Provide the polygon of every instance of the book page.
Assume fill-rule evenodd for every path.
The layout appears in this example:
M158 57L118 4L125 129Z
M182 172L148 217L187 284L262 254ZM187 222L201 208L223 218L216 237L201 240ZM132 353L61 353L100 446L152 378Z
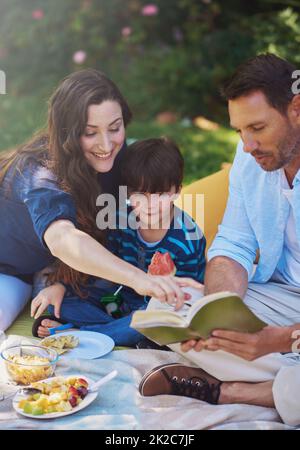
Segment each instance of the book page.
M171 315L175 314L179 317L184 318L182 319L186 318L188 313L190 309L190 305L184 304L184 305L180 310L176 311L175 310L174 306L172 306L166 303L163 303L158 300L154 298L152 298L149 302L148 306L146 310L147 312L158 311L167 312L173 314Z
M266 325L258 318L253 313L243 302L241 298L234 293L226 292L220 292L201 297L201 291L185 287L184 291L190 294L191 298L185 301L184 306L176 312L174 307L160 301L154 298L151 299L146 310L136 311L133 315L131 326L139 330L149 338L164 345L174 342L181 342L185 340L197 337L207 338L215 328L234 330L245 332L255 332L263 328ZM171 328L177 328L177 333ZM154 329L160 327L160 330Z
M160 301L153 297L151 298L147 307L146 311L159 310L171 312L176 314L184 319L188 316L191 308L199 299L203 297L203 293L199 290L192 288L184 288L183 291L190 294L191 298L184 303L183 307L179 310L175 311L175 308L167 303L160 302Z
M152 297L146 310L147 312L154 311L162 311L166 312L171 313L174 318L174 314L175 315L182 318L187 327L191 322L199 310L203 308L204 306L217 300L225 299L232 296L237 297L236 294L224 291L204 296L202 291L191 287L187 287L182 290L191 295L191 298L185 302L182 308L176 311L174 307L166 303L163 303L156 299Z
M199 296L199 291L193 288L189 288L189 292L192 289L192 293L191 291L192 297L191 301L187 302L192 304L188 312L187 317L188 322L190 323L193 318L200 309L204 306L217 300L219 300L224 299L228 297L237 296L237 294L229 292L230 291L219 292L212 294L204 296L202 295Z

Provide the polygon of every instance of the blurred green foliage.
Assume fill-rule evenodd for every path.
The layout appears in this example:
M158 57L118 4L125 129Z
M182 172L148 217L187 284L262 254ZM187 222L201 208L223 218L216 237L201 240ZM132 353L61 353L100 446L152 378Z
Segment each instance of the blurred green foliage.
M225 0L4 0L0 0L0 69L5 71L7 78L7 95L0 95L0 150L17 145L29 137L32 132L45 124L48 98L58 81L72 71L88 67L94 67L104 71L116 82L127 99L134 113L134 121L129 130L129 137L140 138L162 135L167 135L176 140L182 148L186 161L186 183L219 169L221 163L232 159L237 138L232 132L223 127L214 132L204 132L193 126L185 128L181 123L181 118L202 115L226 126L228 122L226 106L220 97L218 88L240 62L258 53L268 51L274 52L300 65L300 0ZM163 111L173 111L179 115L179 120L175 125L163 126L153 120L156 114Z
M137 116L147 119L162 110L172 110L186 116L204 115L215 120L226 121L226 109L219 96L218 89L220 84L242 60L259 52L272 51L295 62L300 63L299 43L300 39L300 2L296 0L252 0L248 2L237 0L25 0L0 0L0 68L7 73L9 94L28 94L53 86L67 73L82 67L94 67L104 70L120 86ZM151 15L145 15L143 8L150 6ZM81 62L73 62L77 51L84 53L77 55Z

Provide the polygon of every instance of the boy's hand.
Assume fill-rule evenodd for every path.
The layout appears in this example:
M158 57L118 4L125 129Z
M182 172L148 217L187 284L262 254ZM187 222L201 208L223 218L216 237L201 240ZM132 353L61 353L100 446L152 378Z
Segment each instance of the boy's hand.
M47 308L50 305L54 306L54 314L58 319L60 316L60 310L63 299L65 294L66 289L61 283L57 283L41 290L37 296L32 300L31 307L31 317L38 318Z
M175 307L175 311L179 309L183 306L184 302L190 298L190 296L182 291L181 287L192 287L203 291L203 285L192 279L188 278L182 278L171 276L158 276L146 274L144 277L138 277L135 281L132 287L135 291L141 295L144 295L156 298L162 302L166 302Z

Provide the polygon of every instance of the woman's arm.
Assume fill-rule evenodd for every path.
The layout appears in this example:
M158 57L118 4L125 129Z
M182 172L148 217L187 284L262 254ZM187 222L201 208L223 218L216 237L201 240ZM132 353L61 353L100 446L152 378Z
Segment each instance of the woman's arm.
M49 226L44 235L44 240L53 256L59 259L74 269L87 274L112 281L118 284L129 285L132 278L138 275L139 270L133 266L122 261L110 252L93 238L86 233L77 229L71 221L63 220L59 220L54 222Z
M87 234L75 228L72 222L65 220L59 220L54 222L49 226L44 234L44 240L50 251L53 255L74 269L100 278L103 278L118 284L129 286L141 295L153 296L162 301L166 301L171 304L176 304L177 309L181 307L185 299L184 293L179 286L192 286L197 288L202 287L199 283L187 278L183 278L152 276L145 273L141 270L115 256L93 238Z

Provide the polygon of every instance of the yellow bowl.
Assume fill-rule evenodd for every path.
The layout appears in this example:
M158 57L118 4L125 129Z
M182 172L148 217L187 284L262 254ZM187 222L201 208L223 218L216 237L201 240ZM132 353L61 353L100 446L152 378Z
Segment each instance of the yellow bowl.
M4 361L9 378L19 384L26 385L51 377L54 373L58 357L58 353L54 349L32 345L19 345L7 348L1 352L1 356Z

